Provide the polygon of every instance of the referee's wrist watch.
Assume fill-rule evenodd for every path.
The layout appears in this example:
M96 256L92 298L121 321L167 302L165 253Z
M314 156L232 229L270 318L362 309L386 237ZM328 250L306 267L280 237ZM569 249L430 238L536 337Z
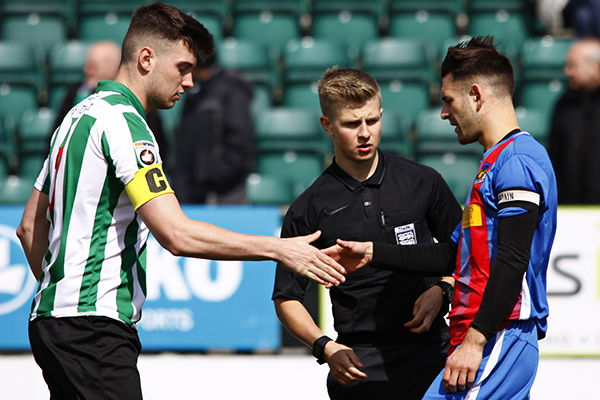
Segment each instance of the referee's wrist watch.
M324 350L326 343L333 340L331 338L325 335L324 335L315 340L312 347L312 354L316 359L316 360L319 364L323 364L325 363L324 354Z
M447 305L451 304L452 300L454 287L449 283L445 281L441 280L432 284L430 287L437 286L441 288L442 290L442 294L444 302Z

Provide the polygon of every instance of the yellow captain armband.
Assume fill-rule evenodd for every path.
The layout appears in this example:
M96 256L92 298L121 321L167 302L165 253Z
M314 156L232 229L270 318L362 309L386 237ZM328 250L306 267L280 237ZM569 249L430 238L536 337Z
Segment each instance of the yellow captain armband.
M141 206L150 200L161 195L174 192L170 186L162 168L162 163L158 163L138 170L133 178L125 187L127 193L136 210Z

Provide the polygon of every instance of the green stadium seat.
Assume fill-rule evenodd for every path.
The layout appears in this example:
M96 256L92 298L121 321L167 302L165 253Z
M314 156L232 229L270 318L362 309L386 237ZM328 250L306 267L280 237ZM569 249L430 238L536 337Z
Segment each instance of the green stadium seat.
M14 121L12 120L6 120L0 117L0 181L2 181L8 174L17 161L16 153L16 139Z
M260 114L272 107L272 92L270 86L266 85L254 84L253 92L253 96L251 102L251 112L255 121L259 117Z
M298 37L300 33L300 17L297 13L286 10L281 11L276 9L264 9L260 11L256 10L248 11L244 9L239 9L234 6L233 35L236 38L251 41L268 47L277 51L281 50L289 40Z
M49 100L50 108L55 109L62 102L66 89L70 86L83 80L83 70L90 43L74 40L54 45L49 56L49 75L48 80Z
M550 125L551 115L535 109L527 109L523 107L516 107L516 115L521 129L528 132L541 143L544 145L548 144L550 129Z
M415 142L417 158L424 154L433 153L437 154L449 151L458 154L462 154L481 155L481 146L477 143L473 143L466 145L461 145L457 140L457 136L454 131L454 127L450 125L449 121L441 119L439 108L430 108L419 113L415 126Z
M34 179L31 178L19 177L13 175L2 181L0 179L0 204L25 204L30 196L33 189Z
M243 39L227 38L217 50L217 57L220 65L225 68L238 71L249 81L256 84L267 84L273 87L278 81L275 61L269 52L267 47L258 43Z
M469 20L468 34L472 36L489 35L494 36L496 40L503 44L506 51L510 52L519 50L525 41L530 35L528 24L530 23L530 18L526 0L474 0L469 2L468 8ZM515 48L508 50L511 47Z
M381 90L382 100L382 107L386 110L403 116L410 125L412 125L418 114L423 110L430 106L430 94L428 84L419 82L394 80L387 82L379 82Z
M5 84L24 86L30 87L38 91L42 85L44 79L43 72L40 67L41 61L36 56L35 52L29 45L18 42L0 41L0 83Z
M279 178L276 176L270 176L255 174L250 174L247 179L246 184L246 192L249 203L255 205L279 205L281 206L290 204L294 199L293 187L290 182Z
M256 158L257 172L262 175L275 176L288 181L292 183L294 195L298 195L311 185L314 180L321 174L323 167L323 156L311 152L307 153L291 151L283 152L271 152L259 154Z
M47 108L39 108L41 109L27 110L23 115L18 126L18 133L19 155L32 154L30 153L39 154L45 156L48 152L50 145L50 138L52 133L52 129L55 117L55 113Z
M19 121L24 112L38 107L38 94L36 89L29 86L14 85L3 83L0 86L0 114L15 121Z
M264 111L258 118L256 122L256 130L257 148L258 152L273 151L305 151L319 153L323 154L327 150L326 145L329 142L326 135L322 130L319 121L319 114L307 110L282 108L281 107Z
M383 81L398 80L409 80L429 83L433 77L433 53L432 49L417 40L389 38L383 39L370 41L365 46L363 50L363 57L364 69L376 78L379 82Z
M30 180L35 180L38 176L43 166L46 156L38 154L25 154L27 155L20 156L18 160L18 171L19 177Z
M320 105L318 95L318 81L317 80L307 83L302 82L298 83L287 83L283 89L283 106L294 108L304 108L316 112L320 112Z
M546 36L541 38L529 39L524 43L521 53L521 81L537 80L541 80L564 79L564 73L563 71L568 51L574 40L572 39L560 39Z
M40 53L40 57L44 57L54 43L66 40L72 28L74 17L73 9L75 9L73 0L20 0L18 1L6 1L0 2L0 10L2 30L1 36L2 40L13 41L32 46Z
M399 114L389 110L384 110L382 117L382 124L380 148L381 150L399 155L408 158L412 159L414 155L411 141L409 140L410 126L409 122Z
M566 81L562 79L557 79L555 80L529 81L522 82L518 90L517 97L517 104L528 109L536 109L550 116L553 111L554 105L558 99L567 87Z
M474 155L470 155L451 152L443 152L441 153L433 153L417 156L417 162L433 168L441 174L456 198L460 203L465 201L479 167L480 161L480 157Z
M432 47L441 50L447 38L455 35L457 15L460 9L460 2L456 0L431 0L427 1L405 0L392 0L389 7L389 32L390 36L398 38L413 39L422 41Z
M292 82L312 82L320 79L324 71L331 66L337 65L340 67L350 67L354 66L356 62L357 54L353 53L346 46L334 41L309 37L305 37L301 39L293 39L287 43L283 53L284 71L284 84Z
M184 92L181 96L180 100L176 102L172 108L168 109L164 109L158 110L160 117L163 129L167 137L169 144L174 140L177 128L182 117L183 109L187 92Z
M78 32L78 36L81 40L90 42L102 40L110 40L115 42L121 44L129 26L130 18L131 14L119 14L112 12L104 14L86 15L80 17Z

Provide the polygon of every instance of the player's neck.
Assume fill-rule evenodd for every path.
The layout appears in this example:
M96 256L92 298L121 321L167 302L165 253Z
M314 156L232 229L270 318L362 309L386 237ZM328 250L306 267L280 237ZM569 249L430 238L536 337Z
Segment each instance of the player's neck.
M486 118L483 128L483 134L480 138L479 142L484 147L484 151L488 150L503 139L511 131L519 127L514 109L511 104L496 108L495 112L489 114L489 118Z
M362 161L352 160L352 159L336 157L336 162L340 168L350 176L357 181L362 182L370 178L375 172L377 168L379 160L379 154L377 151L371 159Z

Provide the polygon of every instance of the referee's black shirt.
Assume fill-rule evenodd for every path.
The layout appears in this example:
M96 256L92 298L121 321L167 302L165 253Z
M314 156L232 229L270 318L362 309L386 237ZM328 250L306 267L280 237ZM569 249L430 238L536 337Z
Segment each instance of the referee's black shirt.
M380 152L379 163L374 174L364 182L357 181L344 172L334 161L312 185L290 207L285 217L281 237L288 237L308 234L321 229L322 235L314 245L319 248L330 247L339 238L347 240L380 242L402 245L407 245L432 242L433 238L440 242L449 242L451 234L460 219L461 209L442 177L433 169L402 158ZM371 264L346 276L346 282L329 290L333 306L334 326L339 335L338 342L367 342L374 344L390 345L409 337L438 340L447 334L447 327L440 314L427 334L413 335L402 325L412 319L414 302L428 287L431 279ZM272 299L280 297L302 301L309 281L278 265Z

